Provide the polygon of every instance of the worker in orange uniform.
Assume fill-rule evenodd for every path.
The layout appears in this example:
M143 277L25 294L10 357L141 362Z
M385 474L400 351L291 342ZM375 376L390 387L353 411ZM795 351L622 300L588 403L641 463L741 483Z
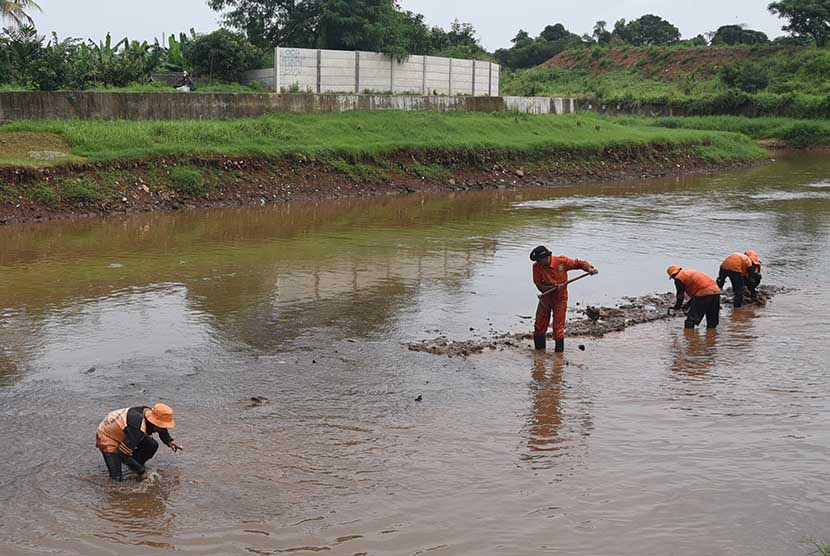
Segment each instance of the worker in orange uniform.
M755 268L755 273L750 275L746 281L746 285L750 292L752 300L758 299L758 294L757 290L762 279L761 268L762 264L758 253L753 250L750 250L745 253L752 261Z
M546 332L553 315L553 337L555 341L555 352L560 353L564 351L565 328L568 297L567 281L569 271L581 269L593 275L598 274L598 270L586 261L559 256L555 257L545 246L540 246L531 251L530 258L534 263L533 268L533 280L536 287L543 295L540 299L537 309L534 332L534 343L537 350L546 350Z
M756 288L760 280L760 260L758 266L746 253L733 253L722 262L720 269L717 284L722 289L728 277L730 281L734 294L734 307L739 308L743 306L745 290L749 284L753 284ZM755 298L755 287L750 290ZM755 256L757 260L757 253L752 252Z
M705 315L708 329L716 329L719 323L721 290L716 281L701 271L686 269L674 265L669 267L667 271L670 278L675 282L677 293L677 300L674 310L681 310L686 296L691 298L685 324L685 329L693 329L700 324Z
M175 426L172 407L159 402L151 408L142 406L116 410L109 413L99 425L96 436L96 447L102 452L110 477L118 481L123 480L122 471L122 462L139 475L143 475L146 470L144 464L155 455L159 444L151 435L157 433L162 441L176 453L183 448L176 443L170 435L169 430Z

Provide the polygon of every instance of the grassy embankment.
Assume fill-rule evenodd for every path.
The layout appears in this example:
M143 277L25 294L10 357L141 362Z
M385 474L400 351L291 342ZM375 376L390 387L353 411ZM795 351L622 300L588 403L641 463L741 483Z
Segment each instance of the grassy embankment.
M526 95L568 95L632 109L651 104L666 105L686 115L740 114L754 116L779 116L799 118L830 118L830 49L761 46L757 47L653 47L587 48L563 52L538 68L514 72L505 72L502 79L502 90L505 94Z
M140 161L153 186L191 197L203 196L226 182L227 176L216 170L216 165L199 163L218 156L246 157L277 166L287 160L360 184L380 183L402 175L440 182L465 171L492 171L495 164L540 174L599 175L608 161L647 165L651 162L684 161L690 164L746 161L763 156L765 152L744 135L696 130L668 129L637 122L616 123L590 114L563 116L535 116L508 114L412 112L353 112L315 115L278 114L230 121L196 121L152 122L67 120L13 123L0 128L0 202L26 202L53 207L70 204L89 204L126 196L123 184L134 182L136 175L124 175L123 161ZM24 171L25 179L3 180L2 166L53 167L45 179L41 172ZM56 158L47 153L65 153ZM244 177L244 169L235 171Z
M775 117L713 116L687 117L647 118L632 116L610 117L609 120L622 125L632 125L639 126L648 125L671 129L688 129L729 132L743 134L759 142L769 142L795 148L806 148L830 145L830 120L816 120Z

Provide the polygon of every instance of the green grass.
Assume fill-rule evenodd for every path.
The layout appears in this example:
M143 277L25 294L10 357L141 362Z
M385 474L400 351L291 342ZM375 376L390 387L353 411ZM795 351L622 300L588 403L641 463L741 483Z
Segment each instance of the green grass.
M62 185L61 198L68 203L80 205L89 204L96 202L101 198L101 194L95 185L84 180L74 182L68 182Z
M641 48L586 50L573 52L571 56L574 63L566 67L540 67L503 73L501 87L504 94L527 96L572 96L636 110L643 105L655 104L671 106L676 112L688 115L737 114L752 116L780 116L800 118L830 118L830 49L764 46L724 50L723 58L709 64L707 56L718 52L718 48ZM609 54L631 53L639 54L640 60L627 66L611 62ZM737 61L728 53L741 52L745 59ZM695 69L678 71L672 69L675 64ZM732 81L726 74L739 77Z
M82 121L78 120L26 121L0 126L0 132L39 132L54 133L66 141L74 155L93 161L103 161L163 155L188 155L200 153L277 156L298 153L332 159L370 158L399 151L453 154L475 159L482 151L529 156L558 152L596 155L606 149L656 146L695 149L704 157L714 159L754 158L764 153L745 136L701 130L659 128L646 123L622 125L591 114L560 116L532 116L508 114L413 112L357 112L336 114L273 114L261 117L222 121Z
M616 118L612 120L621 123L628 123L639 126L649 124L664 128L721 131L740 133L757 140L780 140L799 148L823 145L830 145L830 120L810 120L775 117L754 118L735 116L708 116L704 117L665 118L650 120L640 118Z
M29 198L34 202L38 204L53 208L57 207L60 203L60 197L58 193L52 189L44 185L39 185L28 192Z
M426 164L416 161L414 161L408 165L410 172L423 179L445 179L451 176L451 171L444 166L436 164Z
M177 192L193 196L203 195L208 191L202 174L199 170L191 168L181 167L177 167L170 171L170 176L172 187Z
M128 92L143 93L166 92L176 92L175 88L165 83L157 82L135 83L124 86L112 86L106 85L89 87L84 91L97 92ZM228 83L216 81L212 81L197 84L197 92L256 93L271 92L270 90L256 83L245 85L238 83ZM0 92L15 92L32 91L36 89L14 84L0 84Z

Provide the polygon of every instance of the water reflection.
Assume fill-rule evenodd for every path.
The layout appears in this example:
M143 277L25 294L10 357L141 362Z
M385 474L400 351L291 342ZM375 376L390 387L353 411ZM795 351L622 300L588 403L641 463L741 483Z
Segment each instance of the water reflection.
M717 353L718 331L712 329L700 330L684 329L676 334L672 342L672 358L671 369L675 376L681 379L688 378L705 378L715 366Z
M168 507L170 500L175 498L179 490L180 484L179 478L169 474L161 475L157 472L150 471L147 478L140 482L130 479L122 483L105 482L99 502L95 507L96 517L109 525L96 532L96 536L113 543L141 545L159 549L174 548L170 544L155 539L169 539L174 537L176 516Z
M551 358L545 354L535 353L533 358L532 373L532 382L530 386L533 407L529 425L528 436L529 460L533 461L556 456L561 449L564 440L561 435L562 419L562 398L563 374L566 364L564 356L555 355Z

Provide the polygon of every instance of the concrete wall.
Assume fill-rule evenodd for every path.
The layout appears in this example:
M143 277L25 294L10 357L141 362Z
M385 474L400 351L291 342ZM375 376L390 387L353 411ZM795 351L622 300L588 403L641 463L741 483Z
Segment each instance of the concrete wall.
M247 82L257 82L279 92L328 93L357 93L366 92L379 93L444 94L486 96L499 96L500 66L489 62L422 56L411 56L402 60L380 53L289 48L278 47L275 51L275 64L273 68L247 72L245 78Z
M176 93L68 92L0 92L0 123L21 120L70 119L121 119L128 120L225 119L254 116L275 112L312 113L341 112L355 110L401 110L499 112L514 111L538 114L559 114L572 112L574 105L573 99L509 97L433 96L407 95L346 95L226 93Z

